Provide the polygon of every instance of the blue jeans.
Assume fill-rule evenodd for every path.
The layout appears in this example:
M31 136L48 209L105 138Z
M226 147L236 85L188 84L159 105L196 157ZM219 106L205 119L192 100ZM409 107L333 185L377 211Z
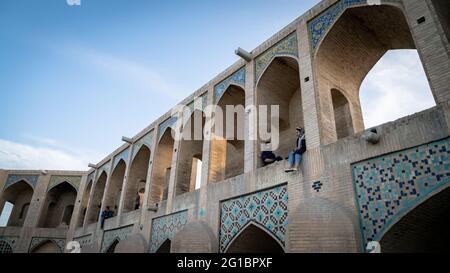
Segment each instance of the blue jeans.
M289 154L288 163L289 161L290 166L292 166L300 164L302 157L300 153L298 153L291 151Z

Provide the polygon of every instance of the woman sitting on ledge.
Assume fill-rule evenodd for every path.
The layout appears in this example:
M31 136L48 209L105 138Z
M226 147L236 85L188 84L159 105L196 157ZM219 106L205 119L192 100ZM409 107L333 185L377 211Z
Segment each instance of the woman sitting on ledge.
M306 152L306 148L305 133L304 129L300 127L299 126L296 130L297 134L296 149L295 149L289 153L288 162L289 162L289 166L285 171L285 172L289 172L298 171L299 165L301 161L302 157L302 154Z

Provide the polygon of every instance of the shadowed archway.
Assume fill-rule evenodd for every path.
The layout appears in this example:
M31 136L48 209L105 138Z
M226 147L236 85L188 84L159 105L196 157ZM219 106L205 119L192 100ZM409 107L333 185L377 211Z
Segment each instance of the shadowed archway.
M45 201L43 211L42 211L39 223L39 227L48 228L65 227L67 228L70 224L71 219L77 194L77 190L68 182L63 182L54 187L48 191Z
M30 204L34 191L30 184L23 180L18 182L17 182L5 189L3 193L3 199L12 204L13 206L6 226L20 227L24 224L28 211Z
M270 253L274 254L279 253L284 253L284 249L280 244L277 239L270 235L265 229L254 223L250 223L231 241L225 253Z
M167 239L158 249L156 252L157 253L170 253L171 251L171 240Z

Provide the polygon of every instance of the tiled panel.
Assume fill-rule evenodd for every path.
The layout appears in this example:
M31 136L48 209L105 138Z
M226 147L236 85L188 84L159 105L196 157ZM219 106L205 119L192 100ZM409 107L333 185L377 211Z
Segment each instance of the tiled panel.
M352 165L353 177L357 198L363 238L365 244L370 241L377 241L381 239L387 229L413 207L425 200L434 191L442 187L450 182L450 146L449 139L443 140L379 157Z
M170 128L174 129L174 125L175 125L178 119L177 117L173 116L162 122L159 126L158 135L158 139L160 139L165 132L167 128L172 127Z
M296 31L279 42L271 48L259 56L255 60L255 82L257 82L264 71L273 59L274 57L279 56L293 56L298 57L298 49L297 36Z
M153 253L157 251L158 249L167 239L172 240L173 238L180 229L184 227L187 222L188 218L187 211L182 211L157 218L153 219L152 224L151 233L150 252Z
M111 165L111 161L109 161L103 165L97 170L96 174L97 180L100 177L104 170L108 176L109 174L109 173Z
M123 160L126 164L128 161L129 152L130 148L128 148L126 149L114 157L113 164L113 169L119 164L120 160Z
M79 186L81 182L81 176L62 176L52 175L48 186L48 190L49 190L61 183L66 182L70 184L76 189L78 190Z
M141 138L134 143L133 145L132 160L133 160L138 153L141 147L144 145L151 150L152 150L153 135L153 131L151 131Z
M17 242L19 238L20 237L10 236L0 236L0 254L3 253L13 253Z
M89 234L87 235L74 238L74 241L77 241L80 245L81 248L86 247L84 246L92 244L93 235L91 234Z
M34 189L36 185L38 180L38 175L9 175L6 182L4 186L4 189L14 184L23 180L27 182L28 182Z
M29 248L29 252L31 252L42 243L47 241L51 241L55 243L59 248L61 252L64 252L66 239L64 238L59 238L41 237L33 237Z
M128 226L116 229L110 230L105 231L103 235L102 245L101 248L101 253L106 252L111 245L116 239L120 241L125 239L132 234L133 230L133 225L129 225L131 226Z
M214 103L218 103L223 94L231 84L235 84L244 88L245 88L246 75L246 71L245 67L242 67L242 68L214 87Z
M221 202L220 227L220 251L224 252L227 248L229 244L234 238L237 235L251 222L256 222L264 227L277 238L285 246L285 237L288 225L288 198L287 185L282 185L273 188L257 192L252 194Z

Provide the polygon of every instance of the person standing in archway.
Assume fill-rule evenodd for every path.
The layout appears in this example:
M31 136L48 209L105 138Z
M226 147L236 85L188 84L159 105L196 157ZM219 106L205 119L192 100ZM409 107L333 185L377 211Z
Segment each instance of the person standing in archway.
M306 151L306 147L305 132L303 128L299 127L297 129L296 127L297 138L296 143L296 147L294 150L289 153L288 162L289 162L289 166L285 171L285 172L289 172L298 171L299 166L302 158L303 153L307 152Z

